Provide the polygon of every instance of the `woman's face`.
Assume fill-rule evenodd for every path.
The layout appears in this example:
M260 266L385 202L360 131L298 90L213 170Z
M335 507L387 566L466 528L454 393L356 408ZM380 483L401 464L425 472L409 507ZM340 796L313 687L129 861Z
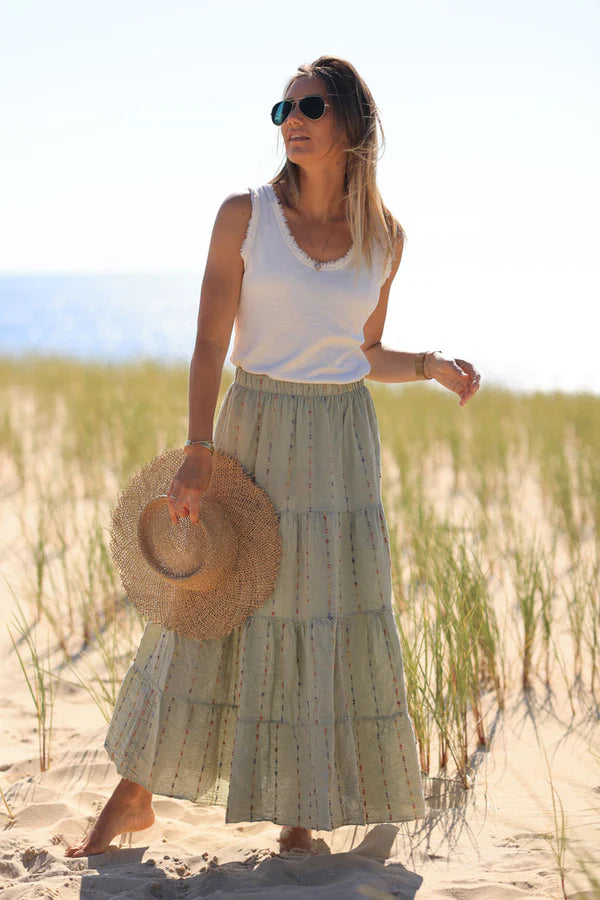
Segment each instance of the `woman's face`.
M327 106L323 116L317 120L312 120L304 116L296 103L287 118L281 126L287 156L291 161L300 165L311 160L336 157L343 152L341 147L333 144L334 138L334 115L331 105ZM284 98L292 100L314 95L322 96L326 103L330 103L324 82L318 77L302 76L296 79L289 88Z

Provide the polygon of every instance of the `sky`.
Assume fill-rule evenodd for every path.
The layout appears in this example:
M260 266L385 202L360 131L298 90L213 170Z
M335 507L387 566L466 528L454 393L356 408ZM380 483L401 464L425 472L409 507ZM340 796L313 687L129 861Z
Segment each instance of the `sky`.
M198 297L214 218L225 196L269 181L284 160L283 144L268 114L298 65L327 53L348 58L369 85L380 111L385 137L376 175L384 201L405 228L407 239L403 259L391 290L383 344L397 350L442 349L446 355L474 361L485 379L522 389L600 390L595 321L600 292L600 115L600 4L593 2L444 2L429 0L360 3L186 2L0 0L0 273L189 273L198 275ZM195 312L180 328L195 329Z

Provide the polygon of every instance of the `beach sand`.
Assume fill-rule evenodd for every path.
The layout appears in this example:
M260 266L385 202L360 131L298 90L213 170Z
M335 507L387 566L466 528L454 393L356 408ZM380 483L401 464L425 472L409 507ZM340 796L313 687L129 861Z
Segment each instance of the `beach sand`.
M554 854L561 833L554 819L549 764L556 797L562 802L569 846L565 861L568 897L594 897L592 887L578 871L577 856L597 856L600 845L600 730L597 711L581 704L573 708L559 678L548 696L540 684L527 696L515 688L507 699L507 709L488 718L492 748L473 753L474 786L467 791L451 778L425 778L427 802L425 818L411 824L354 826L316 833L318 854L278 853L279 826L266 822L224 824L224 807L205 807L181 800L155 796L156 823L148 830L114 840L106 853L81 859L65 858L64 849L88 829L120 778L102 747L106 724L97 706L78 683L60 683L55 700L51 768L39 772L37 726L32 701L6 627L2 627L0 782L11 814L4 805L0 853L0 891L4 898L63 897L235 897L363 898L456 898L460 900L563 897ZM26 578L24 541L17 514L23 498L7 474L2 482L1 513L2 619L8 623ZM28 514L35 517L34 501L28 500Z

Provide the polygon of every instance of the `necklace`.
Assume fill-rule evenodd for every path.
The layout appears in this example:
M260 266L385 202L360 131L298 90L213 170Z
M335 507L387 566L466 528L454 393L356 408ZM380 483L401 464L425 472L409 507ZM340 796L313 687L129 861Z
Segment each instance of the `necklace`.
M328 244L332 234L335 226L335 222L333 222L326 241L320 251L319 255L323 255L324 252ZM315 269L319 271L326 261L315 260L311 258ZM305 235L308 234L303 223L302 224L302 228ZM310 239L309 242L310 245Z

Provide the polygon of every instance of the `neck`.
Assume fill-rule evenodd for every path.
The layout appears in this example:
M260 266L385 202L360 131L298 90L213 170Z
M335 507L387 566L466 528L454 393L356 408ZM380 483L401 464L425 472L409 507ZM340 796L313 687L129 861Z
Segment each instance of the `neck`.
M313 170L301 168L299 172L300 190L299 202L297 208L306 220L326 224L334 220L338 220L345 217L344 178L344 172L339 166L334 170Z

